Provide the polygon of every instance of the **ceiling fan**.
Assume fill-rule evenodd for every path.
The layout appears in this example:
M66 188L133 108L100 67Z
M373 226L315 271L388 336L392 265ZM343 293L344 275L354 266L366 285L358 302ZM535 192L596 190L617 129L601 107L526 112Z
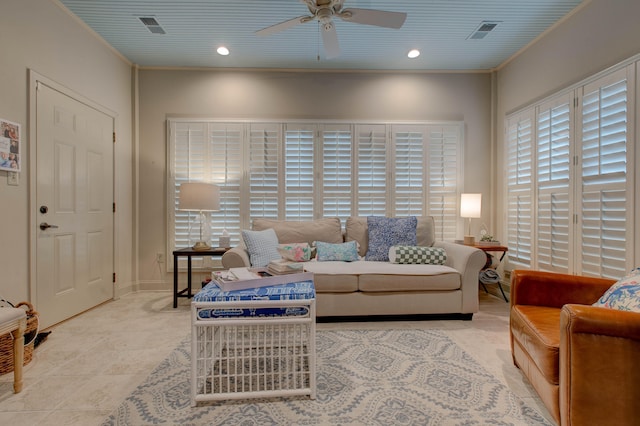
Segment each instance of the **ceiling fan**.
M297 25L315 20L319 21L321 29L324 48L327 59L335 58L341 54L336 30L332 18L337 17L348 22L398 29L403 25L407 16L406 13L367 9L351 8L343 9L344 0L299 0L306 5L312 15L300 16L259 30L255 33L260 36L267 36L287 29Z

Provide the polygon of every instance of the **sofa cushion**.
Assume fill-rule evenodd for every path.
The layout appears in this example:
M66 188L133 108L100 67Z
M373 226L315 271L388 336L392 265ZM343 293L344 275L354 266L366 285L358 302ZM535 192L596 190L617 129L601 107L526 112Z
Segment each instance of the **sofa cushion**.
M552 307L525 305L516 305L511 308L510 327L515 343L519 344L529 356L530 361L534 363L547 382L557 385L559 384L559 357L560 335L560 317L561 309Z
M389 250L389 260L391 263L406 264L425 264L442 265L446 263L447 256L445 249L434 247L408 246L392 246Z
M603 307L627 311L640 312L640 268L636 268L629 274L611 286L593 306Z
M358 259L357 243L353 241L337 244L328 243L320 241L316 241L317 257L317 261L344 261L348 262L357 261Z
M368 237L369 235L368 247L365 258L369 261L389 261L389 248L394 245L416 245L417 237L416 238L417 218L414 216L399 218L392 218L377 216L367 216Z
M260 267L267 266L270 261L282 258L277 249L278 245L278 239L274 230L272 228L259 231L247 230L242 230L242 235L252 266Z
M414 275L372 274L359 275L358 287L360 291L368 293L409 292L421 292L430 291L437 292L459 290L461 286L461 279L460 274L456 271L451 271L433 275L426 275L418 274Z
M359 255L365 257L368 247L367 217L350 217L346 219L345 230L345 241L357 241L359 245ZM433 246L435 239L435 223L432 216L417 217L416 238L416 245L421 246Z
M358 276L349 274L335 274L331 275L319 274L314 274L314 285L317 293L353 293L358 291ZM322 262L325 263L333 263L331 262Z
M315 241L320 241L332 243L343 243L343 237L341 225L339 218L326 218L310 221L301 221L281 220L265 218L254 218L252 222L252 230L261 230L273 228L277 236L280 243L297 243L306 242L311 244Z

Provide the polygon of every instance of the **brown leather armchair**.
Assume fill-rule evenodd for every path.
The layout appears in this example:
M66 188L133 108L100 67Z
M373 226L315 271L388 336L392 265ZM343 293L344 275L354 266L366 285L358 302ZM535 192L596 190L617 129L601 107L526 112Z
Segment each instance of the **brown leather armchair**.
M511 277L510 337L513 360L530 382L556 421L562 425L640 425L640 313L628 312L592 306L615 281L614 280L536 271L514 270Z

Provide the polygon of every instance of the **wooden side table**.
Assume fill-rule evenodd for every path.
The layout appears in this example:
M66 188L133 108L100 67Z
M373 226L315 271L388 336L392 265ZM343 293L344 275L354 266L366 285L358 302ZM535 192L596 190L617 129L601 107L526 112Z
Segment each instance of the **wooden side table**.
M486 255L488 260L490 259L490 252L502 253L501 254L498 265L500 264L508 251L508 247L500 245L494 245L474 244L473 247L477 248L484 251ZM507 298L503 289L500 281L497 282L498 286L500 290L505 301L508 302L508 298ZM487 291L486 284L480 282L486 293ZM489 267L484 267L481 271L488 269L496 269Z
M177 303L178 297L183 297L190 298L193 296L192 291L192 257L204 257L208 256L215 257L220 257L230 248L212 248L209 250L200 250L196 251L190 247L188 248L178 249L173 251L174 264L173 303L173 308L177 308ZM187 287L179 291L178 290L178 275L179 277L178 261L179 257L187 257L188 270L187 272L188 276Z

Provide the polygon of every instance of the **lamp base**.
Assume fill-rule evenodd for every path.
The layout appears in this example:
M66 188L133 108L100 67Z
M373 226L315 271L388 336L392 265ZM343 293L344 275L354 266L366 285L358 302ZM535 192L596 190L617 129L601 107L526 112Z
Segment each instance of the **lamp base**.
M196 244L191 248L195 251L206 251L211 249L211 248L207 243L203 241L198 241L200 242L196 242Z
M464 244L467 245L475 245L475 237L470 235L465 235L464 238Z

